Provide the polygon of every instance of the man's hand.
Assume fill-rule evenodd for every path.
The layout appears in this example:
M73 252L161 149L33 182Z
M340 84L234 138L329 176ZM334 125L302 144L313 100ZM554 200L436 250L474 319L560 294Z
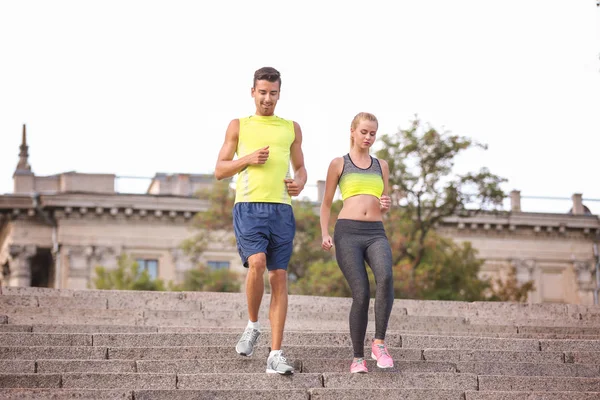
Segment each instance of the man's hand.
M382 195L380 199L380 210L385 213L385 212L389 211L391 204L391 200L390 196L384 195Z
M297 182L293 179L285 179L284 181L286 185L288 193L291 196L298 196L301 192L303 190L304 186Z
M259 149L252 153L248 155L248 164L251 165L258 165L265 164L269 156L269 149L268 151L269 146L266 146L266 147Z

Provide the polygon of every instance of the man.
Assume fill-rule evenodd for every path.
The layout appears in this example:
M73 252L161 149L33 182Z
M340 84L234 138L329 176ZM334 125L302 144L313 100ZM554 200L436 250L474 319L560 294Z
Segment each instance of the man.
M295 221L291 205L291 196L298 196L305 186L307 178L302 149L302 131L296 122L280 118L274 115L275 108L280 96L281 80L279 72L275 68L265 67L255 71L251 94L254 99L256 108L255 115L232 120L227 129L224 142L218 156L214 176L219 180L237 174L235 203L233 211L233 221L238 250L244 265L248 270L246 281L246 290L249 322L235 349L239 355L251 356L260 333L258 314L264 290L263 271L268 270L271 293L269 316L272 338L271 351L267 360L267 373L292 374L294 369L282 355L281 346L288 304L287 267L292 253L295 230ZM294 174L292 179L289 172L290 159Z

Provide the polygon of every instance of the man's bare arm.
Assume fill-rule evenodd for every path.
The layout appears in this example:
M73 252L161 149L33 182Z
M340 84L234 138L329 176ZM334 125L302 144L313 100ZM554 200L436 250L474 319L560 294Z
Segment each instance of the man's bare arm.
M257 150L250 154L235 160L233 159L238 145L239 133L239 120L234 118L230 123L227 129L224 142L219 153L215 169L215 176L217 180L231 177L251 165L263 164L267 161L269 154L268 146Z
M295 139L290 148L290 152L292 167L294 171L294 178L286 180L288 192L291 196L298 196L303 189L307 181L307 172L304 163L304 158L302 148L302 132L298 123L294 122Z

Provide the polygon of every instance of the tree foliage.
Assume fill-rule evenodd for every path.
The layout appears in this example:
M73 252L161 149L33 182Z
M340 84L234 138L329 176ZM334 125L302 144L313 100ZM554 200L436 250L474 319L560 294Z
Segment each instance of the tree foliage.
M422 261L425 251L425 241L430 231L445 218L458 215L471 215L484 210L494 210L501 206L505 194L499 185L506 180L481 167L479 171L460 174L453 171L456 156L473 147L485 149L486 147L466 137L452 135L448 132L438 132L434 127L426 126L416 117L408 129L401 129L394 134L381 136L382 148L376 153L378 157L387 161L390 169L389 183L394 204L402 207L402 213L408 217L409 226L393 226L394 231L400 229L405 231L405 237L397 240L400 249L395 258L395 264L403 259L408 259L412 267L411 281L415 278L416 271Z
M230 180L215 181L211 188L200 191L197 195L202 200L206 202L207 210L196 213L191 224L194 231L194 235L182 242L181 247L191 260L197 263L201 255L212 242L219 243L226 242L232 245L235 244L232 233L232 213L235 200L235 195L233 191L229 186Z
M240 276L235 272L228 269L212 269L207 266L200 265L199 267L185 272L183 282L179 285L173 285L170 290L179 291L194 291L217 292L239 292L241 287Z
M117 268L113 269L107 269L102 266L95 267L95 277L91 278L92 286L97 289L116 290L134 290L157 291L162 291L166 290L164 282L160 279L152 279L147 270L141 269L136 261L131 258L128 255L124 254L119 257Z
M296 232L294 240L294 250L287 270L294 280L304 277L307 272L307 268L314 263L325 263L333 259L333 253L326 252L321 248L322 240L320 226L318 205L306 200L300 200L292 202L296 224ZM341 204L336 204L332 209L332 224L334 223ZM333 231L333 224L329 230Z

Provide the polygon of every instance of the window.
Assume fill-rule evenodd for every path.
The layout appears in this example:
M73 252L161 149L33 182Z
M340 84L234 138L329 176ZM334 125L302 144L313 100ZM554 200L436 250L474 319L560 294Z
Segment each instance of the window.
M141 270L147 270L152 280L153 279L157 279L158 277L158 260L154 259L135 259L138 264Z
M230 266L230 262L228 261L208 261L207 264L208 267L214 270L224 269L228 269Z

